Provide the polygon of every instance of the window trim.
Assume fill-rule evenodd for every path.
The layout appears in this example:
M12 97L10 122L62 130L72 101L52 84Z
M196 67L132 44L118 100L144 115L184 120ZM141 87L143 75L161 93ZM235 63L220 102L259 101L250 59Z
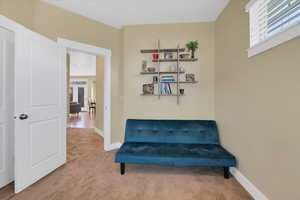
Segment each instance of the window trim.
M261 53L277 46L300 36L300 23L297 23L278 33L265 40L254 46L248 49L248 57L251 57L257 55Z
M250 9L257 0L250 0L250 2L248 2L245 8L246 12L249 12L250 10Z
M248 56L249 58L253 56L257 55L288 41L296 38L300 36L300 22L297 23L292 25L288 27L280 32L277 33L263 41L259 43L248 49L247 48ZM257 0L252 0L245 6L246 12L249 12L249 10L251 7Z

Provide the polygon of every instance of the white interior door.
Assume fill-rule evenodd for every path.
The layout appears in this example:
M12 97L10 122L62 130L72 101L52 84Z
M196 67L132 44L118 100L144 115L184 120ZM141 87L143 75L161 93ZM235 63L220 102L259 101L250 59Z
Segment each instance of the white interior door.
M14 58L14 33L0 27L0 188L6 185L14 180L13 169L13 149L14 121L13 117L14 113L14 84L13 80Z
M57 43L38 34L29 31L16 33L15 88L15 114L16 118L15 123L15 191L19 192L48 174L66 162L66 70L61 62L61 57L63 48L59 47Z

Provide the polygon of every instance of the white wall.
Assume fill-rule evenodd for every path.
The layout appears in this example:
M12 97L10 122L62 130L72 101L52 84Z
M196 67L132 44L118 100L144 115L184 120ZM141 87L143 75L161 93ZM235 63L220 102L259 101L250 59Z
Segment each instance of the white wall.
M70 54L70 75L71 77L76 76L96 76L96 56L82 53L73 51L71 51Z

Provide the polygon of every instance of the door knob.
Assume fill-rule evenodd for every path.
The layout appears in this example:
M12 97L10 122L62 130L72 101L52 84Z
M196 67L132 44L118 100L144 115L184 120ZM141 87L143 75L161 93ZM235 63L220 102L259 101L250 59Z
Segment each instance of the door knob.
M25 114L21 114L19 117L20 120L24 120L28 119L28 115Z

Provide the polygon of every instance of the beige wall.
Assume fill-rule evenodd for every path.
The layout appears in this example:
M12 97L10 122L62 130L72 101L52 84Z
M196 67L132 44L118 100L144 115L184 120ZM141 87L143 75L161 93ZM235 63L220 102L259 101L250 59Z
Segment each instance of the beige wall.
M129 118L172 119L214 119L214 23L192 23L190 24L174 24L154 25L128 26L124 28L124 44L123 48L124 56L124 120ZM185 67L186 71L195 74L196 78L199 83L195 85L184 85L185 92L186 96L180 98L180 106L176 102L176 97L161 97L160 101L158 97L140 96L142 93L142 84L146 82L152 83L152 76L140 76L142 60L147 59L150 67L154 65L151 62L151 54L141 54L139 50L157 48L157 41L159 38L161 42L161 48L176 48L178 44L183 48L187 42L194 40L199 40L199 49L195 56L199 58L199 62L186 62ZM173 63L165 63L166 67Z
M89 44L103 48L107 48L112 50L112 101L111 105L112 109L112 142L116 142L120 140L121 126L119 122L122 116L119 112L123 109L120 94L122 95L120 79L120 73L122 66L122 31L101 23L89 19L37 0L0 0L0 14L4 15L30 28L35 31L52 39L56 39L58 37L75 41Z
M244 7L249 0L232 0L225 10L216 22L216 67L215 71L216 89L216 116L220 129L222 143L230 151L237 156L239 164L239 170L265 194L271 200L300 199L299 183L300 177L300 161L299 157L300 153L299 143L300 139L299 129L300 99L300 64L300 38L288 42L271 50L254 57L248 58L246 50L249 46L249 19Z
M97 56L96 61L96 86L97 84L96 95L96 117L97 121L96 122L96 127L101 130L103 131L104 129L104 121L103 117L104 113L104 57L100 56Z
M34 14L34 1L36 0L0 0L0 14L6 16L15 21L31 29L33 29Z

